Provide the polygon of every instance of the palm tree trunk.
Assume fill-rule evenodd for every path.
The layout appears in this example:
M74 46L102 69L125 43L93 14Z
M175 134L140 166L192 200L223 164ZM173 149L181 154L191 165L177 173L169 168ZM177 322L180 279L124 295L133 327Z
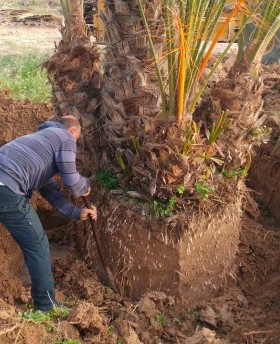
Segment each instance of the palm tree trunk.
M108 154L115 157L117 148L132 151L131 137L138 138L140 142L144 137L152 136L161 115L161 98L158 85L157 87L155 68L153 68L150 50L136 1L106 1L106 8L105 16L106 29L105 40L107 45L104 70L104 86L102 94L103 101L101 112L104 119L104 134L107 141L106 146L112 148ZM157 49L159 59L161 58L160 51L164 50L161 37L164 33L164 27L160 13L161 9L158 0L153 1L145 1L146 13L149 13L149 19L153 24L153 33L159 37ZM129 161L129 153L125 152L127 158Z
M101 75L100 70L100 56L96 45L92 45L86 27L83 17L83 10L80 4L79 0L72 0L72 11L65 17L65 25L61 30L62 38L58 46L54 55L42 65L47 69L50 81L53 87L53 102L59 116L70 114L76 116L85 125L93 124L94 120L93 113L97 109L100 102Z

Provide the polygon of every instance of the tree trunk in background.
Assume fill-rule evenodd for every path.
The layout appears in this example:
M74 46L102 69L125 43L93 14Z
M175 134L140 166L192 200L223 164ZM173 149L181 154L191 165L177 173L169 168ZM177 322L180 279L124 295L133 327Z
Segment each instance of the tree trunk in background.
M97 161L97 154L92 141L91 133L96 120L94 116L99 109L100 103L100 92L102 85L102 76L100 72L100 56L97 46L91 43L89 33L86 27L83 17L83 12L78 0L72 1L72 11L65 21L65 26L61 28L62 38L54 55L47 61L43 65L47 70L53 91L53 104L56 110L56 116L73 115L81 122L82 127L86 129L88 135L82 135L81 139L81 143L78 147L77 156L77 162L80 163L79 170L85 175L92 175L96 164L91 161Z
M68 115L73 115L82 121L82 125L85 127L93 124L94 120L94 111L96 111L100 102L100 89L102 85L101 81L99 52L96 46L91 43L83 17L83 11L78 0L71 1L73 10L65 20L65 26L61 28L62 38L59 44L54 55L42 65L47 69L50 81L53 87L53 102L59 116Z

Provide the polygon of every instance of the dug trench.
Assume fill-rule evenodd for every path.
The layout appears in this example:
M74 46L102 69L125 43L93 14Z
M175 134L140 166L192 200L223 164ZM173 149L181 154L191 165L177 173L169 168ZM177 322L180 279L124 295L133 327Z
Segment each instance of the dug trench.
M219 247L211 247L211 236L216 234L209 218L204 219L205 227L202 232L209 228L207 235L198 243L197 256L191 263L191 270L184 266L183 252L176 250L176 228L174 228L174 245L166 249L166 238L150 223L145 222L141 216L136 217L137 205L124 207L121 202L111 201L111 208L102 208L102 199L109 196L103 191L97 192L97 187L94 191L100 211L107 212L107 218L119 216L121 227L113 229L107 226L107 231L102 231L103 222L99 224L101 237L114 234L115 246L121 240L123 244L119 251L119 257L114 257L116 263L120 257L124 265L117 267L122 270L122 276L115 276L119 281L120 293L116 293L102 283L104 275L93 246L89 247L87 237L92 233L88 226L76 221L67 221L61 218L39 195L35 194L32 200L33 206L37 209L51 243L53 258L52 262L58 298L73 308L68 318L54 321L48 326L43 322L36 323L21 316L31 304L29 284L23 265L23 260L19 249L3 226L0 226L0 260L1 264L0 283L0 343L59 343L70 339L86 343L267 343L278 343L280 339L279 322L280 317L279 226L267 211L260 213L257 205L249 196L241 221L236 213L240 199L238 194L234 195L235 201L220 211L212 221L220 220L220 229L233 228L231 232L220 242ZM53 114L52 106L47 104L36 104L26 101L22 102L12 100L7 92L1 91L0 115L2 144L36 129L38 124ZM235 266L231 274L230 268L227 275L232 277L224 285L224 290L215 290L202 283L203 269L215 269L201 260L203 246L209 242L210 251L217 255L217 269L225 270L227 262L223 260L223 255L230 256L227 251L239 241L238 252L232 251L229 267ZM166 265L166 271L177 270L180 263L196 288L191 289L183 283L184 279L174 279L174 274L162 277L163 273L157 273L154 264ZM106 261L112 259L110 247L105 245L104 249ZM150 249L146 252L135 246L135 242L142 242ZM134 260L142 263L135 267L130 263ZM236 232L236 226L241 237L229 235ZM125 212L129 220L125 223L123 219ZM188 251L186 240L184 250ZM196 227L194 219L191 226ZM140 237L140 232L146 235Z

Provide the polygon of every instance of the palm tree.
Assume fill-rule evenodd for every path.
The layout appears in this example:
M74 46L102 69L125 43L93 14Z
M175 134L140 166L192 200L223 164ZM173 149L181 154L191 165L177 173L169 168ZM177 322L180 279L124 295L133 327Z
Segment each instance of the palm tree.
M112 189L109 193L99 187L95 201L100 210L98 224L107 258L119 284L120 290L133 297L138 297L147 290L160 290L179 296L185 303L194 302L200 299L209 299L234 280L234 261L238 246L241 210L244 186L242 177L248 170L250 163L250 149L266 130L258 130L263 120L260 116L262 101L262 84L257 74L259 58L269 40L276 31L279 8L276 1L262 1L251 7L247 1L238 1L220 29L216 28L216 23L223 11L226 0L215 2L211 1L139 0L116 0L106 2L103 17L106 24L106 55L104 61L104 86L102 90L101 112L98 116L94 138L97 149L99 172L97 178L102 185ZM207 92L207 81L214 72L214 67L206 77L203 73L215 44L235 13L242 10L245 14L242 28L231 41L230 46L252 18L256 18L258 24L253 41L245 50L240 39L238 58L228 77L211 90ZM83 240L87 258L90 263L95 261L94 245L90 231L86 230ZM227 53L228 47L214 65L215 68ZM216 35L209 47L210 36L216 30Z

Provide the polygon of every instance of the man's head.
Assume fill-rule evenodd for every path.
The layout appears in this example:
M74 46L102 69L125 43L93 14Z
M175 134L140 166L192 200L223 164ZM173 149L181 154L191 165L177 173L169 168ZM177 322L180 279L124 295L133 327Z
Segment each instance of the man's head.
M76 141L78 140L81 134L81 127L79 122L75 117L71 115L67 115L60 118L59 118L58 122L64 125L67 130L71 133L75 140Z

